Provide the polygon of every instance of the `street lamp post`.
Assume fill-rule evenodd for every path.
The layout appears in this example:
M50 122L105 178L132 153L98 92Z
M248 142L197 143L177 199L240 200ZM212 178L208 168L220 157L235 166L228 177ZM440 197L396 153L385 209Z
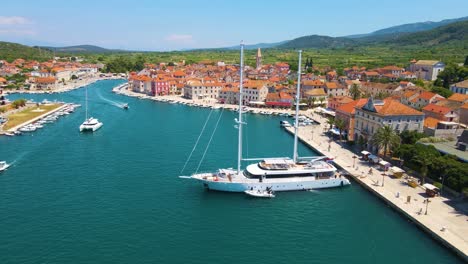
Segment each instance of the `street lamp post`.
M353 160L353 169L355 166L355 161L357 157L357 156L354 155L352 156Z
M442 196L442 192L444 187L444 181L446 176L444 173L443 175L440 179L442 180L442 184L440 192L441 197Z
M382 181L382 187L384 187L385 171L383 174L382 172L382 178L383 176Z
M428 209L428 205L430 201L428 197L425 201L426 201L426 206L425 215L427 215Z

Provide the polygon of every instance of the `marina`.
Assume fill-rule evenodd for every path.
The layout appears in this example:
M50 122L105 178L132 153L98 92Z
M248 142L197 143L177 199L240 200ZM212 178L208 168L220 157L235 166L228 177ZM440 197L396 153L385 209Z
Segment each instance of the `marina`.
M215 262L221 260L231 263L258 259L258 263L287 262L293 256L298 263L369 263L419 263L424 262L459 263L463 261L392 210L358 184L343 188L281 193L273 199L250 198L245 194L232 194L206 191L188 180L179 179L180 171L210 111L212 115L205 131L212 131L218 118L219 125L204 159L200 162L212 132L204 135L186 168L187 172L206 172L221 167L229 167L236 162L237 131L232 124L238 112L155 102L113 94L111 90L123 81L102 81L89 86L90 98L95 98L97 90L111 100L128 102L132 109L125 111L106 103L92 102L90 112L99 112L104 126L95 134L78 133L77 126L83 121L84 107L75 109L75 113L49 127L34 132L34 136L14 137L0 137L0 159L12 164L0 177L0 210L5 213L0 216L0 225L12 227L0 230L3 243L0 250L5 263L14 262L27 250L30 256L25 262L85 262L91 259L106 262L134 262L135 256L159 262L183 262L189 254L192 263ZM293 139L279 124L286 116L260 115L245 113L245 157L290 156ZM44 99L64 101L84 105L83 89L67 93L47 95L22 95L39 102ZM299 142L297 152L302 156L316 156L321 155ZM218 247L226 249L217 253L211 249ZM133 130L122 129L123 124ZM272 251L284 253L272 255ZM47 249L58 248L60 252ZM313 124L304 129L313 129Z

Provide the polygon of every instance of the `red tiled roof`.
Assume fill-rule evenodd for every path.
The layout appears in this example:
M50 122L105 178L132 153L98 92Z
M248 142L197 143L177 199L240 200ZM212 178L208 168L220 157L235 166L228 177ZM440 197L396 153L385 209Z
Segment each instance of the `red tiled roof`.
M366 104L368 99L364 98L362 99L355 100L349 103L340 106L335 110L337 111L349 114L354 114L355 112L356 107L361 107Z
M437 125L441 120L439 120L435 118L431 117L426 117L424 120L424 127L435 128Z
M424 111L436 113L440 113L445 114L453 110L450 109L450 108L433 104L430 104L426 106L422 109Z
M419 98L421 98L425 100L429 100L435 96L436 96L436 94L431 92L429 92L425 91L427 92L422 92L419 96Z
M462 103L466 101L467 99L468 101L468 95L465 94L455 93L453 94L448 98L447 99L451 101L461 102Z

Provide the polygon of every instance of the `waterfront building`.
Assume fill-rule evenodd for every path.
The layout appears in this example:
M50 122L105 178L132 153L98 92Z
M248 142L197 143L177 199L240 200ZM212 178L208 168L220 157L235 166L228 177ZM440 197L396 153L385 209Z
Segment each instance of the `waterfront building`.
M374 100L371 96L363 106L356 106L354 132L354 140L361 139L367 143L367 149L374 151L378 150L377 146L373 146L371 139L378 129L380 127L387 125L391 126L396 132L401 133L403 130L423 132L424 113L423 113L403 104L392 98L387 98L383 100Z
M197 100L214 99L218 99L220 90L222 89L221 83L213 82L206 82L202 79L203 80L189 80L184 87L184 91L183 93L185 98L190 99Z
M169 95L170 93L170 83L168 79L164 77L155 77L157 78L153 78L151 82L151 94L154 96L158 96Z
M251 80L244 84L243 104L247 105L247 104L260 102L264 102L268 93L268 90L267 83L263 81L253 81Z
M218 102L225 104L238 104L239 102L239 87L235 86L226 86L220 90Z
M335 110L341 106L349 103L354 101L351 97L347 96L334 96L336 97L332 97L328 98L327 107L328 108L334 110Z
M349 141L355 141L354 137L355 117L356 107L360 107L364 105L367 101L368 99L363 98L363 99L354 100L346 104L340 106L336 108L335 113L335 118L343 120L345 124L345 128L344 131L347 136Z
M293 105L294 101L294 98L289 93L281 91L281 92L268 93L266 97L265 104L266 106L276 108L289 108Z
M450 86L450 90L455 93L463 94L468 95L468 80L464 80L464 81L453 84Z
M34 81L34 83L31 88L33 89L42 90L51 90L56 88L57 80L55 77L36 77Z
M410 71L414 73L418 77L416 78L432 81L436 80L439 73L443 71L445 68L445 64L442 62L435 60L418 60L420 61L412 60L410 66Z

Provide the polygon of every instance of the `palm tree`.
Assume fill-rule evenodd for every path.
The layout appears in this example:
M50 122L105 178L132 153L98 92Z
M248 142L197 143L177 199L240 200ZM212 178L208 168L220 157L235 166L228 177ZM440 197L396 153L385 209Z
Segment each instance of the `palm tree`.
M384 152L384 158L387 154L387 152L390 148L394 148L400 144L400 139L398 135L393 129L391 126L387 125L384 126L379 128L373 136L372 141L372 143L376 145L381 149L383 148Z
M336 128L339 130L339 137L341 143L342 140L342 133L346 128L346 124L344 120L337 118L336 118L334 123L335 123Z
M320 106L322 106L324 101L325 101L325 97L321 97L319 98Z
M329 126L329 130L331 130L333 125L335 124L335 118L331 117L328 117L326 122Z
M434 159L433 155L425 151L423 151L419 153L414 157L414 162L419 164L421 167L420 166L420 171L422 179L422 184L426 183L425 182L425 179L427 175L429 166L432 164L432 160Z
M350 94L354 101L355 100L356 100L360 98L361 96L361 91L360 91L358 86L357 84L353 84L349 91Z

